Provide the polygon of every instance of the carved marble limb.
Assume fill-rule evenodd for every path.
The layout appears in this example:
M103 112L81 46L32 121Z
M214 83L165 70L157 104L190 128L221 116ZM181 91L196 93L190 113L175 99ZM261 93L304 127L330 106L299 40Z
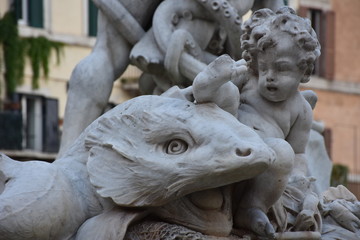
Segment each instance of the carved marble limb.
M216 59L206 67L203 71L198 74L194 80L193 88L194 97L197 103L213 102L226 111L230 113L235 116L237 116L240 102L240 97L238 88L233 84L231 80L238 79L241 74L245 73L247 69L243 60L240 65L232 59L227 55L222 55Z
M62 155L88 125L102 114L107 103L113 86L113 82L124 72L129 63L129 56L131 45L136 43L144 34L143 27L152 16L155 9L159 2L158 0L141 1L139 0L94 0L94 2L100 9L98 17L98 31L96 43L90 55L85 58L76 66L71 75L64 119L63 133L61 141L61 145L58 158ZM141 9L137 6L141 4Z
M96 6L98 7L114 26L117 30L129 43L133 45L136 43L144 36L145 32L142 25L145 19L149 20L145 15L152 15L151 12L153 11L160 1L158 0L145 1L132 1L134 2L129 4L129 1L111 0L93 0ZM142 8L146 9L149 13L141 14L137 5L142 3ZM137 16L144 15L141 17L134 17L134 15Z
M211 0L207 1L199 0L195 0L198 2L210 13L217 23L218 22L221 27L224 28L226 33L227 33L229 45L230 48L228 54L233 58L237 60L241 58L241 50L239 42L240 37L241 33L241 27L242 21L241 16L238 15L238 10L231 5L231 1L223 0ZM249 7L245 5L240 7Z
M235 204L238 208L234 218L235 226L245 228L253 231L258 235L265 237L274 238L275 231L268 218L266 215L269 209L280 197L283 193L287 184L287 181L293 166L294 157L294 153L290 145L282 139L266 139L265 142L274 150L276 158L274 162L270 165L268 169L258 176L243 183L245 185L245 189L241 192L236 194L243 194L240 198L240 202Z
M61 157L86 127L94 120L101 115L108 101L113 85L114 80L125 70L129 62L128 55L130 51L130 47L124 38L117 33L104 16L100 14L99 19L100 25L107 28L107 34L98 36L96 45L91 54L78 63L72 73L69 83L69 88L64 118L63 132L61 141L61 145L58 157Z
M228 50L231 55L241 54L240 49L234 49L235 46L239 47L238 40L240 36L240 27L241 21L235 9L225 0L217 1L219 0L210 1L207 3L188 0L180 2L168 0L160 5L155 13L153 21L153 30L155 39L158 45L165 56L165 67L171 75L175 77L175 82L179 85L179 79L183 76L191 80L206 66L202 62L206 63L215 58L204 50L208 46L211 34L214 30L214 25L215 24L225 29L225 34L231 43L231 48ZM187 27L182 21L189 21L194 23ZM233 44L236 38L236 45ZM209 22L214 23L212 26ZM196 23L200 21L200 25ZM185 29L180 28L185 27Z
M169 73L171 77L172 84L181 86L185 81L184 77L180 73L179 65L179 61L182 61L181 54L187 54L186 51L189 50L193 52L192 56L200 54L202 50L189 32L183 29L179 29L174 31L169 41L168 50L165 55L164 64L165 68ZM184 61L183 65L191 66L191 62L189 60L185 62ZM199 71L199 69L195 69L195 71ZM194 78L189 78L192 79Z

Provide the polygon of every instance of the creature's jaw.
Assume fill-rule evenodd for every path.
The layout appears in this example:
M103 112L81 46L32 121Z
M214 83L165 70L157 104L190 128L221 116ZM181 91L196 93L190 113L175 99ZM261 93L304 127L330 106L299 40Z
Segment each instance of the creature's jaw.
M229 236L232 229L233 224L231 204L232 197L231 195L232 189L230 185L226 187L218 188L206 190L190 194L165 205L154 209L153 214L165 221L181 225L204 234L209 235L223 237Z
M202 176L200 171L197 173L191 172L192 180L186 183L182 182L177 185L172 185L172 188L179 188L176 195L182 197L154 210L154 214L162 219L171 223L179 224L188 228L202 233L208 235L223 237L229 236L233 226L232 211L232 183L234 183L253 178L267 169L275 160L274 152L266 145L262 142L263 146L256 146L245 151L238 148L234 150L235 154L230 154L219 156L213 156L208 158L209 166L217 166L212 169L206 170L203 164L201 171L208 173ZM189 193L184 196L185 192ZM187 174L190 174L188 170ZM183 177L184 179L189 177Z
M216 151L221 153L219 154L212 154L205 156L205 160L201 161L194 161L199 158L198 156L187 158L187 164L182 171L174 171L174 175L178 175L169 182L166 190L168 196L175 196L178 198L196 192L225 186L242 181L256 177L267 169L272 164L273 164L276 158L274 151L262 141L258 143L243 144L235 144L222 151Z

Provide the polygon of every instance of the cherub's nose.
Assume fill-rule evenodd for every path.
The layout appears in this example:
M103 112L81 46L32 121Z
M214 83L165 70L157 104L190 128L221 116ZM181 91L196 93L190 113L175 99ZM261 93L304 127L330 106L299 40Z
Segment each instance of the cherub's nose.
M274 75L274 74L273 70L269 69L267 74L266 77L266 81L269 82L273 82L275 80Z
M273 82L274 81L274 77L272 75L268 75L270 76L267 76L266 81L269 82Z

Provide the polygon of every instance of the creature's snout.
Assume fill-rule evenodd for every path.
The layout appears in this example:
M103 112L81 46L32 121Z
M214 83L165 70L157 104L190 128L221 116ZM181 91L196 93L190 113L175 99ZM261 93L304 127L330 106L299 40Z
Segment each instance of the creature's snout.
M276 158L276 155L273 149L263 141L259 138L258 141L247 141L247 139L233 139L236 140L232 143L230 151L233 153L230 155L234 157L233 161L239 162L240 161L246 162L249 164L259 162L263 162L266 164L270 164L274 162Z
M235 150L235 154L240 157L246 157L251 155L252 153L252 149L250 148L246 148L242 149L240 148L236 148Z

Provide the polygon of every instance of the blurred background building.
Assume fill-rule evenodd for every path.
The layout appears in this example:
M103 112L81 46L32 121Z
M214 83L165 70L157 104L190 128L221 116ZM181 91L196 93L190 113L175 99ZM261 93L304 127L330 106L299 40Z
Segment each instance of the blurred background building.
M94 45L97 28L97 10L91 0L0 0L0 15L1 19L13 6L20 38L36 41L44 37L54 43L61 43L62 47L59 53L60 62L58 64L56 53L52 50L49 62L49 73L47 77L41 74L38 87L34 89L32 81L33 72L29 58L26 58L23 84L17 86L14 94L6 96L5 90L6 86L4 78L5 68L4 44L2 44L0 59L0 71L2 76L1 87L2 92L1 97L0 138L0 150L17 159L40 159L50 161L54 159L58 150L62 124L66 102L68 82L72 71L77 63L91 52ZM121 81L116 81L110 99L109 106L117 104L137 95L137 89L133 87L133 83L139 75L139 69L130 66L121 78ZM5 29L1 34L8 34Z
M43 37L54 42L60 42L63 46L60 52L60 63L57 63L56 53L52 54L49 63L49 73L47 78L41 74L38 88L34 89L32 85L33 74L29 60L26 60L23 84L17 86L10 98L11 102L5 100L4 86L4 43L0 49L0 81L2 85L0 121L0 150L17 159L39 159L50 161L54 159L58 148L66 101L67 83L73 69L78 62L89 54L95 42L97 10L90 0L0 0L0 16L1 18L9 11L12 1L14 4L20 38L34 38ZM322 45L322 54L316 65L312 79L303 88L310 88L318 94L319 99L314 112L315 120L323 122L326 127L324 134L329 155L334 164L340 164L346 168L341 168L343 172L349 171L347 181L350 189L360 197L360 143L360 63L359 59L360 53L360 0L289 0L284 2L295 9L299 15L310 19ZM115 105L137 95L136 80L140 73L137 68L130 66L120 80L115 82L109 105Z
M297 11L300 16L307 17L311 20L313 27L317 33L322 47L322 53L315 69L313 78L305 86L315 91L318 96L318 102L314 111L314 116L315 120L321 121L326 125L325 137L329 154L334 164L340 164L347 167L349 171L348 178L348 187L360 197L359 185L360 181L360 62L359 58L360 54L360 1L354 0L300 0ZM346 170L340 166L339 171Z

